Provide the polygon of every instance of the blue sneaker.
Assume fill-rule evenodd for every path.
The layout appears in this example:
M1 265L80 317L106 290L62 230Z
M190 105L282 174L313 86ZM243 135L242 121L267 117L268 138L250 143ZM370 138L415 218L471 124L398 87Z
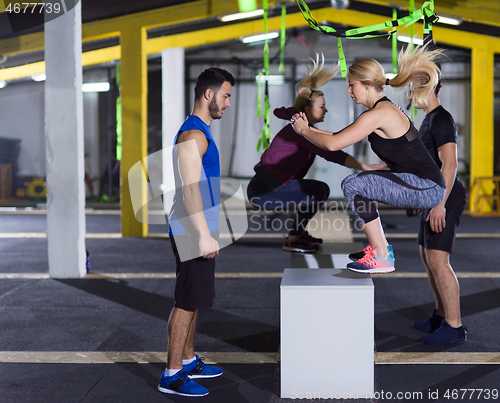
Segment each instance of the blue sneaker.
M183 367L182 371L187 373L187 374L190 379L203 378L213 378L221 376L223 374L223 370L219 368L207 365L203 362L205 358L203 357L199 357L199 355L195 355L196 360L189 364L184 366Z
M370 250L360 259L354 262L348 263L347 266L348 269L359 273L386 273L391 272L395 270L394 263L394 254L391 246L388 247L389 255L387 259L383 259L377 255L376 248Z
M436 331L429 335L423 336L421 337L421 341L426 344L438 345L451 344L461 344L467 342L467 327L461 326L458 328L453 328L443 319L440 327Z
M209 391L204 387L189 379L187 373L182 370L172 376L166 378L163 373L158 386L158 391L162 393L182 396L193 397L200 397L208 395Z
M436 314L436 309L434 309L432 313L425 321L417 322L416 322L412 324L412 328L419 331L424 332L432 333L436 331L441 325L441 324L444 319L442 316Z

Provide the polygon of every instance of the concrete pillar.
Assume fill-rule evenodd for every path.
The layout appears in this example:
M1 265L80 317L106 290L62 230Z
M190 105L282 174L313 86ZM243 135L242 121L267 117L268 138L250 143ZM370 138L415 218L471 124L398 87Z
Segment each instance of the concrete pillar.
M45 23L45 52L46 70L45 93L45 124L46 168L48 192L47 199L47 230L49 273L52 278L79 278L86 274L85 229L84 164L83 119L81 41L81 1L76 6L65 14Z
M162 50L162 136L163 152L162 156L163 182L162 189L164 193L163 205L165 214L169 212L173 201L173 190L175 189L171 148L175 135L186 118L185 107L185 73L184 50L183 48L178 47Z

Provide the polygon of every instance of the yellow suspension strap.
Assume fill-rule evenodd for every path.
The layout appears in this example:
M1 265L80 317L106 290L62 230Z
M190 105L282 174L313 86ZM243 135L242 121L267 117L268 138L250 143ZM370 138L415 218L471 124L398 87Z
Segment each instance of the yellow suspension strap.
M281 9L281 20L280 41L280 57L279 72L283 74L285 73L284 54L284 50L286 43L286 6L282 6Z

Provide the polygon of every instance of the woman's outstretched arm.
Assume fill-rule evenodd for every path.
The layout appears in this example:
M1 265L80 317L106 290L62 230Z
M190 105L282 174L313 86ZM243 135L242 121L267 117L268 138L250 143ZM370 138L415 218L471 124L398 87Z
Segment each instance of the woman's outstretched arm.
M363 113L355 122L338 132L329 132L310 127L309 126L306 115L303 113L295 114L291 121L292 126L297 133L303 136L319 147L331 151L337 151L356 143L366 137L379 127L377 115L371 110Z

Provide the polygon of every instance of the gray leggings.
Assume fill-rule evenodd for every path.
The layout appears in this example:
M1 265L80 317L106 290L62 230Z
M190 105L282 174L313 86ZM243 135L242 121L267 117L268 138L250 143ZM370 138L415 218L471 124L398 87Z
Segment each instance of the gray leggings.
M374 220L379 217L378 211L373 201L379 202L393 206L403 208L411 208L415 209L424 208L432 208L438 205L442 200L445 193L445 189L431 180L427 179L423 179L411 173L396 173L389 171L367 171L360 173L347 176L342 182L341 186L346 200L355 217L356 223L362 225Z

